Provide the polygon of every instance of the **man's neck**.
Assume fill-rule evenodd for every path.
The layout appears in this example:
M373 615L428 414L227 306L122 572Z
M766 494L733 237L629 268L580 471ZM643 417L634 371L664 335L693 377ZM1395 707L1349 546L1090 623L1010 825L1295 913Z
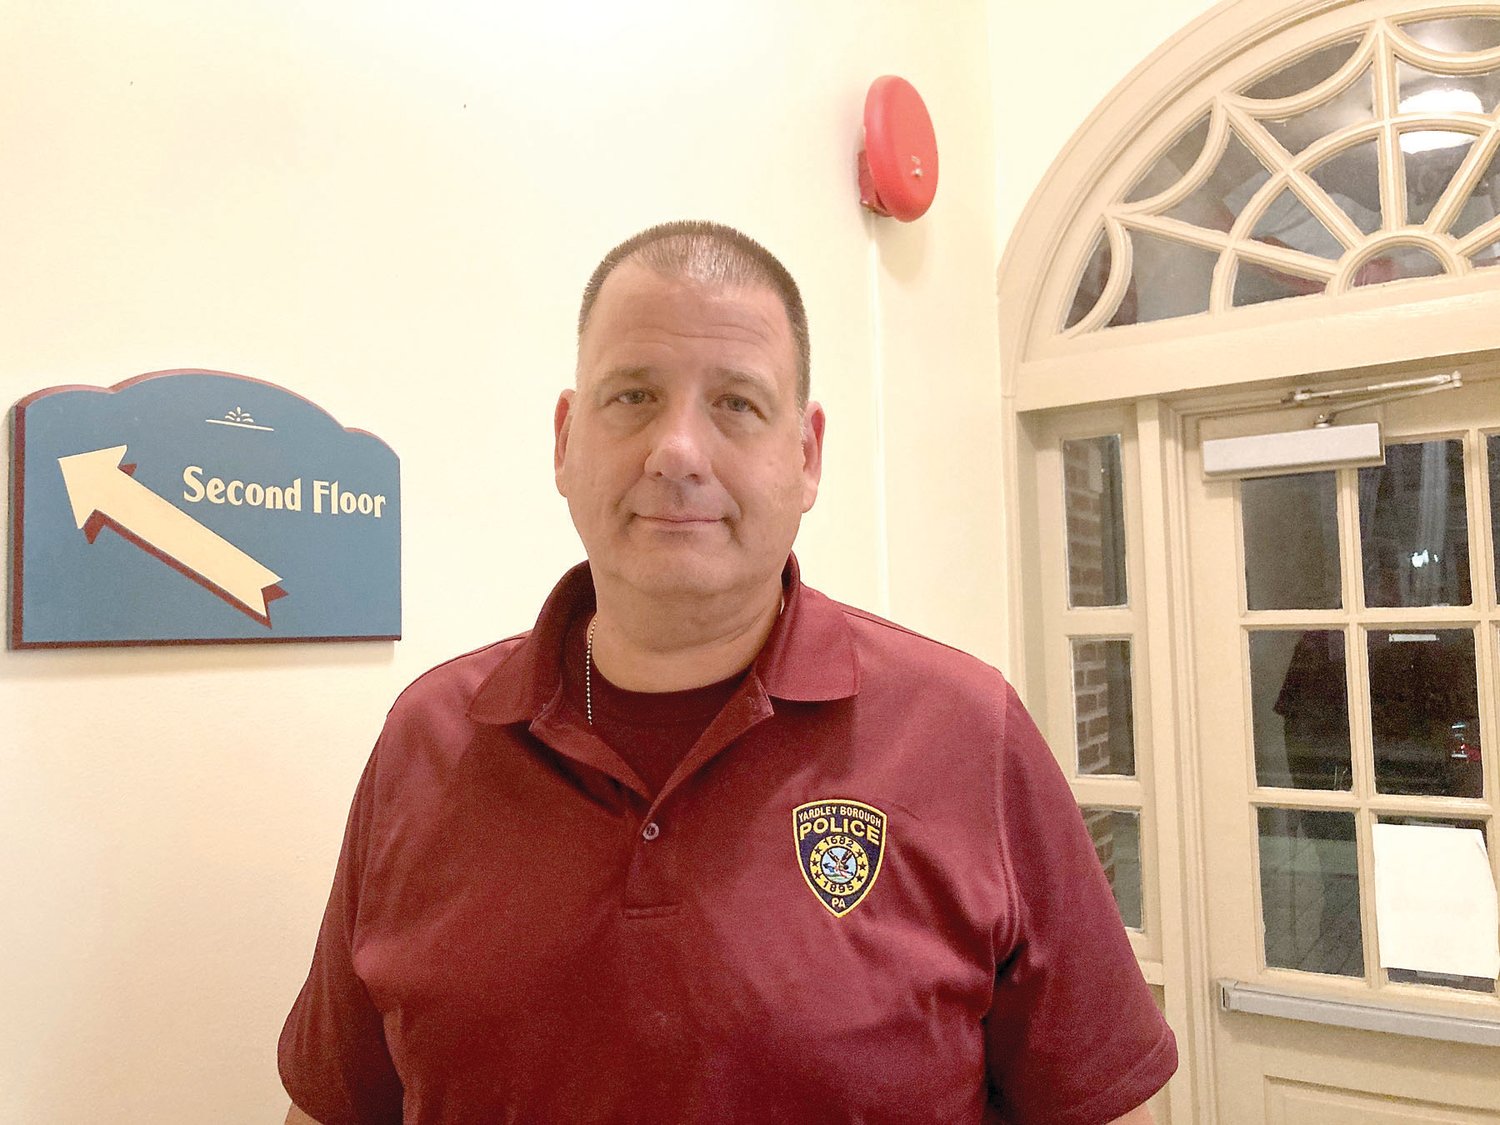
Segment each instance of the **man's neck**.
M772 630L781 609L781 589L779 581L756 597L738 597L731 609L698 601L664 602L654 598L648 605L628 597L613 597L605 590L598 590L599 605L592 631L592 656L599 673L619 688L642 692L680 691L708 685L731 677L752 663Z

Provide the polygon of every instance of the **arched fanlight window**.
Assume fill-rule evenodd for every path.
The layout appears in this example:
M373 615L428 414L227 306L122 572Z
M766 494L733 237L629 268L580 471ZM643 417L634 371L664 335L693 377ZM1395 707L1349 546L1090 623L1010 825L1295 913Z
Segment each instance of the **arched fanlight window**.
M1056 332L1069 339L1122 326L1217 312L1275 301L1445 275L1463 275L1500 264L1500 12L1469 9L1371 18L1303 49L1212 95L1192 123L1139 167L1100 215L1093 244L1058 315Z

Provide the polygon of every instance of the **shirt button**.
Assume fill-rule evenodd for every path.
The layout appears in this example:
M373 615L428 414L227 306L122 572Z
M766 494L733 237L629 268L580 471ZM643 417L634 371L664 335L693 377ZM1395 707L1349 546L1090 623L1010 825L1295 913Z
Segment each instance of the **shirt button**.
M642 838L649 842L656 839L660 833L659 825L655 822L649 822L644 827L642 831Z

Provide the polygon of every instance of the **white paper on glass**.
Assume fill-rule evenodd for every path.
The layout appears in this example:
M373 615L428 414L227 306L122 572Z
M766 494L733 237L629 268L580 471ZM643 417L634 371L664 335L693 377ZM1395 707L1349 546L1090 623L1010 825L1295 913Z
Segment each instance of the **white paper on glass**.
M1492 979L1500 974L1500 906L1482 831L1475 829L1427 825L1376 824L1373 830L1376 908L1381 965L1385 967Z

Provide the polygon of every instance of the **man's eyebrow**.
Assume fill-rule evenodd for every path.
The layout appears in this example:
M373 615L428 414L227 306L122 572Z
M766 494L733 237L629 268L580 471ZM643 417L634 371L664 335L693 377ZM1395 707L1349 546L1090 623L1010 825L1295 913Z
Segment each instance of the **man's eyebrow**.
M649 377L651 373L651 369L645 366L631 366L610 369L601 373L598 379L600 383L621 379L643 379Z
M726 384L747 386L764 394L774 396L776 389L774 380L760 372L737 368L716 368L714 374ZM653 378L654 369L647 365L632 365L609 369L599 374L598 383L605 384L616 381L638 381Z
M776 388L773 380L761 373L734 368L718 368L715 373L727 382L735 384L745 384L766 394L774 396Z

